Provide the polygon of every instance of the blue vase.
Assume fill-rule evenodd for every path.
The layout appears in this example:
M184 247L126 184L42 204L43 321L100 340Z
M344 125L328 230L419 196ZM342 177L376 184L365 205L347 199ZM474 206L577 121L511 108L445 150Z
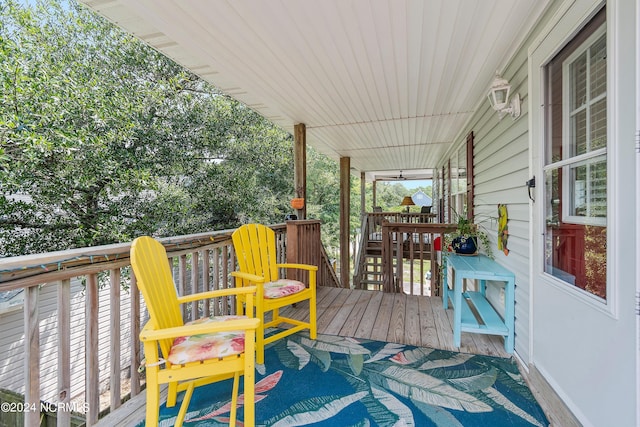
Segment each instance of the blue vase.
M477 253L477 236L466 237L458 236L452 240L452 246L455 252L459 254L468 255L472 255Z

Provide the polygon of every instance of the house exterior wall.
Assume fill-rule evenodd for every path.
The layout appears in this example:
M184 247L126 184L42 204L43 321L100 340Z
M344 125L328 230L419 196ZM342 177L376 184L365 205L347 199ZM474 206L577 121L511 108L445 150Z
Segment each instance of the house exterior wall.
M534 365L584 426L640 426L639 394L640 386L640 331L637 307L639 248L632 237L640 234L637 226L640 171L636 170L639 150L635 147L640 121L640 102L635 80L640 80L637 38L640 15L636 1L617 0L607 1L608 85L608 124L609 132L608 169L607 280L609 288L607 303L598 305L578 296L566 285L554 285L543 272L543 250L541 234L544 230L543 178L541 156L544 140L541 68L605 2L591 0L558 0L550 3L543 17L506 64L502 73L522 99L522 114L516 121L507 116L500 120L485 98L479 106L477 112L460 134L454 152L463 144L468 133L474 131L475 212L477 221L482 223L493 244L496 261L516 274L516 355L526 364ZM497 203L507 203L509 215L509 256L496 251L497 227L495 221L482 221L487 215L497 217ZM534 176L538 179L533 201L529 200L525 182ZM499 307L498 294L494 292L490 300ZM445 157L438 167L448 164Z
M521 95L521 114L516 120L507 115L500 119L498 114L492 109L487 98L482 99L476 113L458 136L458 142L451 152L457 151L466 141L466 135L470 132L474 132L474 211L476 221L487 234L490 240L495 260L516 275L515 310L515 353L526 364L531 363L530 336L530 295L531 291L530 278L530 202L525 182L532 177L529 166L529 143L528 134L529 124L527 51L525 47L521 47L510 60L502 75L512 84L511 93ZM507 204L509 223L508 256L497 249L497 204ZM487 290L488 298L501 315L500 287L491 283ZM523 46L527 45L535 35L531 33L523 42ZM446 167L448 158L438 168ZM546 15L539 25L543 25L547 19ZM557 5L552 4L548 9L553 10ZM487 92L491 83L487 81Z
M635 108L637 104L635 86L637 41L635 33L637 1L615 0L606 2L607 28L607 119L608 123L607 224L607 302L597 301L543 274L543 248L541 234L544 229L544 204L532 205L532 341L532 362L585 426L636 426L639 421L636 416L638 401L637 341L638 331L635 312L637 250L634 240L628 237L637 235L635 175ZM563 47L604 3L591 0L561 1L561 12L553 17L551 24L540 30L535 43L529 46L530 106L542 104L542 66ZM532 110L530 137L532 172L541 175L544 132L544 121L541 109ZM543 195L540 187L535 193Z
M41 400L56 402L60 400L57 394L58 363L57 304L57 284L49 284L41 287L39 300L40 334L40 364ZM0 352L3 356L0 362L0 388L7 389L24 394L24 317L23 310L17 310L12 312L0 315ZM71 395L72 399L84 392L85 352L85 296L84 287L80 279L76 278L71 283ZM110 372L110 305L109 286L103 286L99 292L99 377L103 390L107 389ZM123 370L130 366L131 337L130 330L130 297L127 291L122 290L120 297L121 322L120 347L121 366Z

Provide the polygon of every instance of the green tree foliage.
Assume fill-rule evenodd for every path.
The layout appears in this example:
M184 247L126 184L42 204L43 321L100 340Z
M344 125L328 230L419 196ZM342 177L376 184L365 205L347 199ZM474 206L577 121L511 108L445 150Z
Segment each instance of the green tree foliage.
M325 247L332 257L336 257L339 252L339 227L340 181L339 164L311 148L307 148L307 217L322 220L322 239Z
M0 255L14 255L126 241L142 233L163 236L234 227L247 220L278 222L283 219L293 189L291 137L245 107L223 95L170 60L76 4L47 0L26 4L11 0L0 2L0 219Z

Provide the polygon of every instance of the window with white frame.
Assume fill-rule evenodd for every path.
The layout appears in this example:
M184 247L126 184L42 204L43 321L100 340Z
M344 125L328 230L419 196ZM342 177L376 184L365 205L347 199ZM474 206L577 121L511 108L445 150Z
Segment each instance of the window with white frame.
M568 284L606 300L607 173L607 81L606 16L603 8L546 67L545 97L545 120L547 139L545 146L545 199L546 219L545 242L545 272Z

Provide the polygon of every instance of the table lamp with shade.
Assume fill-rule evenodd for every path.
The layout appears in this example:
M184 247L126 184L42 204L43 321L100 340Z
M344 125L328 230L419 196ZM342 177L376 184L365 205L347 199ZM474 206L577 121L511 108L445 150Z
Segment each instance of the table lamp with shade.
M415 204L411 196L405 196L402 201L401 204L401 206L405 206L407 207L407 211L405 212L409 213L410 206L416 205Z

